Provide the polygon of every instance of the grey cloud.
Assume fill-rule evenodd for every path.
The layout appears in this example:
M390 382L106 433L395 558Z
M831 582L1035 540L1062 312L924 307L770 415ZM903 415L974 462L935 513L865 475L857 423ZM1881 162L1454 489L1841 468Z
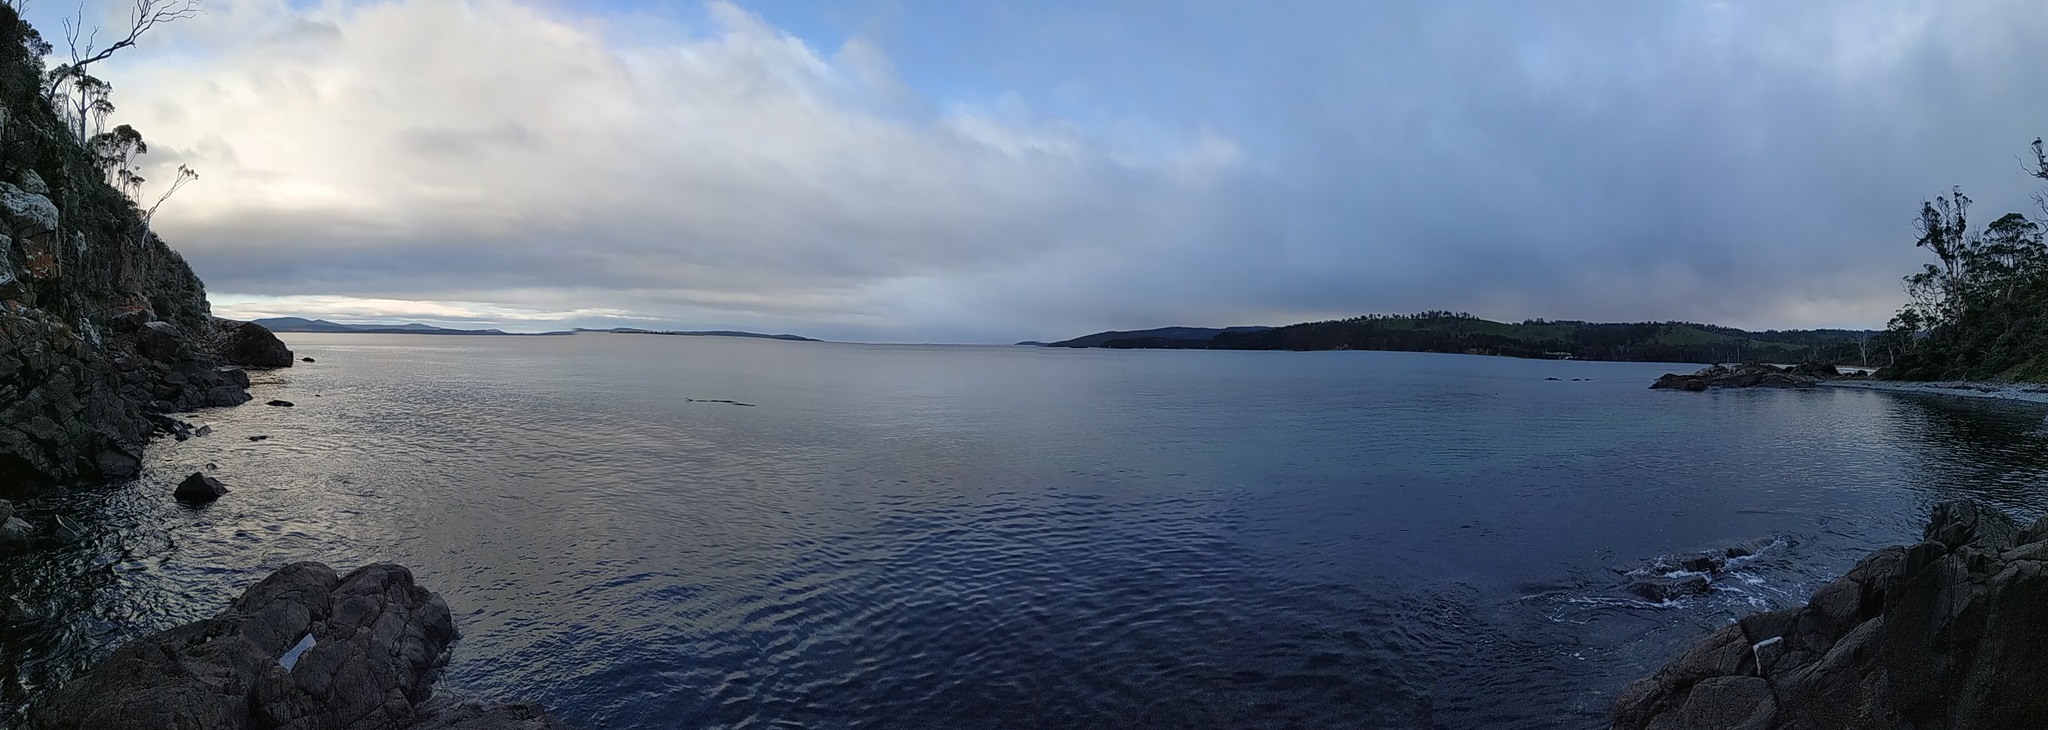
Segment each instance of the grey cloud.
M517 151L543 151L550 145L545 137L514 121L506 121L491 127L471 129L456 129L441 127L424 128L420 127L407 128L398 132L398 143L403 150L413 154L457 160L475 160L493 148Z
M2048 128L2048 95L2039 94L2048 19L2023 2L1769 3L1376 4L1346 7L1286 2L1182 12L1176 2L1014 18L1020 45L1058 51L1045 92L982 107L912 97L883 45L817 52L731 7L714 6L723 30L668 46L609 48L603 38L500 3L474 15L493 27L454 26L443 5L393 4L305 21L334 28L330 49L288 56L244 48L203 69L116 82L175 100L199 78L222 86L162 125L196 159L203 133L235 141L161 223L218 292L480 301L557 310L589 305L699 326L742 325L861 338L1006 340L1165 324L1268 324L1365 312L1452 308L1503 317L1706 320L1746 326L1880 325L1898 299L1897 277L1918 266L1909 221L1919 201L1961 183L1987 213L2032 209L2013 155ZM1084 120L1061 118L1046 105L1101 112ZM290 87L276 100L247 92Z

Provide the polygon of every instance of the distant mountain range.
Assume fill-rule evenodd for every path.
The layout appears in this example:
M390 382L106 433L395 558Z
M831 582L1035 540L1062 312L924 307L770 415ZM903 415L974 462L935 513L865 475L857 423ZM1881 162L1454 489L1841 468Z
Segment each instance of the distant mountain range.
M399 325L379 324L351 324L296 317L259 318L252 321L274 332L309 333L360 333L393 334L480 335L515 336L530 333L509 333L496 329L451 329L416 323ZM563 335L569 332L548 332L534 334L551 335Z
M735 337L808 342L821 342L821 340L789 334L767 334L739 331L718 330L714 331L660 331L635 328L619 327L607 329L590 329L578 328L575 332L595 332L617 334L639 334L658 335Z

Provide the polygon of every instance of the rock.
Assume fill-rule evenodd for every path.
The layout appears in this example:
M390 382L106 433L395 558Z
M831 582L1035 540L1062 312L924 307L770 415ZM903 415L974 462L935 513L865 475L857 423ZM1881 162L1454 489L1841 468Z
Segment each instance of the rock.
M1724 568L1726 559L1722 556L1705 553L1697 553L1680 556L1675 561L1678 567L1686 571L1702 573L1709 573L1718 572Z
M1679 598L1706 594L1711 588L1711 580L1705 576L1695 575L1675 578L1654 578L1639 580L1628 586L1631 592L1653 603L1662 603Z
M136 350L143 356L160 362L178 359L183 352L184 346L181 334L174 324L161 321L151 321L136 330Z
M222 381L232 386L244 389L248 388L250 384L249 376L243 368L235 366L219 366L213 370Z
M369 565L343 576L319 563L294 563L256 584L214 617L132 641L54 693L30 712L30 726L45 730L178 728L182 730L365 729L479 730L483 728L565 729L534 704L489 707L471 702L429 701L431 684L458 634L443 598L417 585L407 568L389 564ZM283 660L297 648L300 652L287 668Z
M1804 607L1751 615L1707 638L1650 678L1631 685L1616 701L1614 727L1622 730L1707 727L1807 729L1838 728L1978 728L2037 727L2048 714L2048 694L2037 690L2048 683L2048 534L2018 525L1999 512L1967 502L1946 502L1935 507L1920 544L1885 548L1868 556L1841 578L1817 590Z
M257 442L269 439L271 437L267 435L254 435L247 437L250 442Z
M177 500L188 502L206 502L214 500L229 492L227 487L215 478L195 472L180 483L173 494Z
M270 331L257 323L215 318L214 324L221 334L218 356L221 361L227 364L269 368L292 367L294 354Z
M315 359L311 357L303 357L299 359L306 363L314 363Z
M141 329L144 324L155 319L154 313L143 307L138 306L122 307L108 316L107 323L108 327L116 333L133 333Z
M18 516L11 516L0 522L0 542L16 543L28 540L35 536L36 531L33 526Z
M1811 362L1804 362L1790 368L1788 372L1794 375L1819 379L1843 377L1840 369L1833 365Z
M15 513L15 508L13 504L6 500L0 500L0 523L4 523L8 519L12 518Z
M1559 381L1562 379L1555 377L1546 377L1545 380L1548 381Z
M1787 370L1760 363L1747 363L1736 368L1714 365L1690 375L1668 373L1662 376L1649 387L1653 389L1668 389L1701 392L1711 387L1734 388L1769 387L1813 387L1823 378L1814 374L1829 366L1817 365Z
M294 403L290 401L280 400L271 400L266 403L266 405L276 407L295 407Z

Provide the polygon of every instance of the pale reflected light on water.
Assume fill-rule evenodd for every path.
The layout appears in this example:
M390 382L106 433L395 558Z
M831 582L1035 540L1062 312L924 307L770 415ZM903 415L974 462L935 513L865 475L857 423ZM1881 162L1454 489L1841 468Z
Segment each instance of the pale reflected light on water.
M1646 383L1677 366L1533 361L1425 354L1070 351L1038 348L870 346L620 335L512 338L288 334L309 364L258 378L257 400L292 399L295 409L252 405L200 414L214 435L153 446L148 479L34 502L30 516L84 525L83 535L4 560L6 705L15 708L129 637L210 615L250 581L289 561L401 561L450 601L464 635L443 687L473 696L538 699L582 727L1600 727L1613 692L1710 628L1748 610L1797 601L1873 547L1912 539L1932 501L1970 495L2031 518L2048 504L2048 440L2040 407L1847 391L1649 392ZM1766 537L1779 545L1703 596L1659 609L1629 598L1617 572L1655 557ZM234 492L198 510L168 499L174 481L209 463Z

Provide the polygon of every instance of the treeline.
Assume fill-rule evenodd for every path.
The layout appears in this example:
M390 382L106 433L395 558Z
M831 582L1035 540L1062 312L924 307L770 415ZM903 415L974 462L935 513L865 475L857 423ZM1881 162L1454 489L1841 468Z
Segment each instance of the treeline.
M1761 361L1860 364L1866 333L1842 331L1806 331L1751 333L1729 328L1678 322L1609 323L1533 320L1514 325L1459 315L1432 312L1405 316L1378 315L1292 325L1263 331L1221 333L1207 344L1210 349L1259 350L1368 350L1461 353L1531 358L1700 363Z
M1949 194L1924 203L1918 219L1916 245L1934 254L1936 261L1904 279L1910 301L1891 321L1887 331L1872 342L1885 361L1880 377L1902 380L1987 379L2048 382L2048 248L2043 245L2043 225L2021 213L2008 213L1975 230L1968 217L1972 200L1954 187ZM2030 176L2048 181L2048 152L2039 138L2032 143L2033 163ZM2036 192L2035 200L2048 214L2048 196Z

